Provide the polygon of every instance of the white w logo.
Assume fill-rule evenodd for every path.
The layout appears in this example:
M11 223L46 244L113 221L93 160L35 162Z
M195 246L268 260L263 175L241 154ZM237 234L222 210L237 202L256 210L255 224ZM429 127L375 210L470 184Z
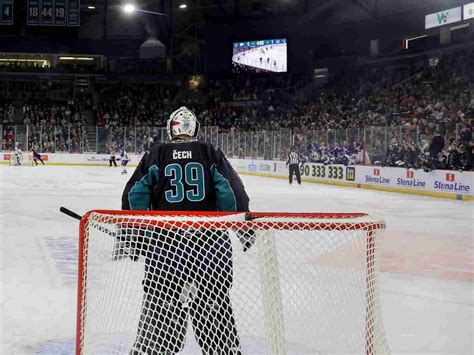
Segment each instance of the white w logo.
M445 13L443 13L443 12L439 14L437 14L438 24L446 23L448 19L449 11Z

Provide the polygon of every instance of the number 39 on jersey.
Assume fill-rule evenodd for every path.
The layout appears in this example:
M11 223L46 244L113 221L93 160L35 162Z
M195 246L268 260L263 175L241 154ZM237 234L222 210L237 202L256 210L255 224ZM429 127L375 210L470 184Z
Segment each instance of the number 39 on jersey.
M176 163L168 164L165 168L164 175L171 178L170 181L171 189L165 191L165 198L170 203L177 203L182 202L185 198L191 202L198 202L203 200L205 195L204 172L203 166L200 163L192 162L185 165L184 172L182 166Z

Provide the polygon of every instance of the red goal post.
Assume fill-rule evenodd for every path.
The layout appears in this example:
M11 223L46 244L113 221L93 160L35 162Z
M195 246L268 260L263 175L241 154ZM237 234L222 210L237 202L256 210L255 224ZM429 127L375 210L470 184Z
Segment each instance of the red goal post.
M231 236L233 255L233 286L230 294L242 353L258 353L281 354L305 351L316 352L320 351L374 354L388 352L381 314L378 274L380 254L380 242L385 226L384 221L361 213L279 213L127 211L93 210L84 215L80 223L78 284L76 354L99 353L126 353L135 345L140 309L144 290L131 280L143 278L143 270L137 273L135 265L143 264L144 257L128 258L121 238L131 235L143 238L160 238L160 234L150 232L172 230L194 238L202 231L211 231L216 239L222 236L216 230ZM109 326L132 303L134 311L120 326ZM241 249L240 235L252 236L251 248L244 253ZM188 334L184 347L195 351L197 344L192 344L192 335ZM124 300L116 295L124 290L131 298ZM119 281L113 285L108 285L111 278ZM96 306L113 303L113 307ZM342 303L335 307L334 298ZM246 309L251 303L253 312Z

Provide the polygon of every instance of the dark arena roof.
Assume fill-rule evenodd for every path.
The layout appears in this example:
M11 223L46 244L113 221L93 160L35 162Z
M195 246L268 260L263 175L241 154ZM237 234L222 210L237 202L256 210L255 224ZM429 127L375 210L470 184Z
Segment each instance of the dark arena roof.
M32 8L34 1L14 1L12 16L2 18L0 29L0 53L102 55L108 60L123 62L127 58L132 61L140 61L140 45L152 35L164 45L163 55L157 56L157 61L164 61L165 57L172 62L161 66L164 72L180 74L201 74L222 76L229 73L232 42L277 38L288 38L288 72L311 72L312 60L346 55L369 56L370 40L378 39L378 54L393 54L400 50L400 44L406 37L424 34L424 18L426 14L463 4L463 1L360 0L200 0L177 0L134 1L136 8L146 11L127 14L122 10L124 2L116 0L79 0L79 15L66 14L67 20L65 26L62 19L28 16L28 11L44 10ZM148 12L163 13L158 15ZM76 20L76 25L69 23Z

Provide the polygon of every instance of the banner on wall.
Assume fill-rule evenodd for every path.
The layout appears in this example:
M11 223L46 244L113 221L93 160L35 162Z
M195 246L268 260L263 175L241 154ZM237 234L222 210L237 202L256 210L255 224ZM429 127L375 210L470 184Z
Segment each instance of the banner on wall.
M463 19L465 20L469 19L474 18L474 2L467 4L463 6Z
M431 14L425 15L425 29L433 28L457 22L462 20L462 7L456 7L449 9Z
M3 161L7 162L11 160L11 153L3 153L2 156L3 156L1 160L0 158L0 162ZM44 161L48 161L48 155L46 154L40 154L42 160ZM29 154L28 152L24 152L23 154ZM25 158L25 155L24 156Z
M398 168L381 168L361 166L355 166L356 169L359 174L355 181L362 184L396 187L401 188L415 189L424 191L443 192L459 194L473 196L473 181L474 173L470 172L464 172L440 170L436 170L428 173L421 170L409 170Z
M42 160L50 162L53 166L54 164L63 165L99 165L108 166L109 164L110 154L94 154L86 153L82 154L78 153L49 153L47 154L41 154ZM128 154L131 161L130 160L129 166L136 166L143 156L139 154ZM0 162L8 162L10 159L10 152L3 152L0 156ZM32 154L25 151L23 154Z
M310 163L306 163L299 169L303 178L317 182L336 183L362 185L423 191L449 193L458 195L473 196L474 180L474 172L464 172L440 170L436 170L428 173L421 170L409 170L401 168L396 168L372 166L359 166L327 165ZM237 159L230 159L231 164L233 165L237 172L246 172L260 174L268 176L288 177L288 171L285 162L275 161Z

